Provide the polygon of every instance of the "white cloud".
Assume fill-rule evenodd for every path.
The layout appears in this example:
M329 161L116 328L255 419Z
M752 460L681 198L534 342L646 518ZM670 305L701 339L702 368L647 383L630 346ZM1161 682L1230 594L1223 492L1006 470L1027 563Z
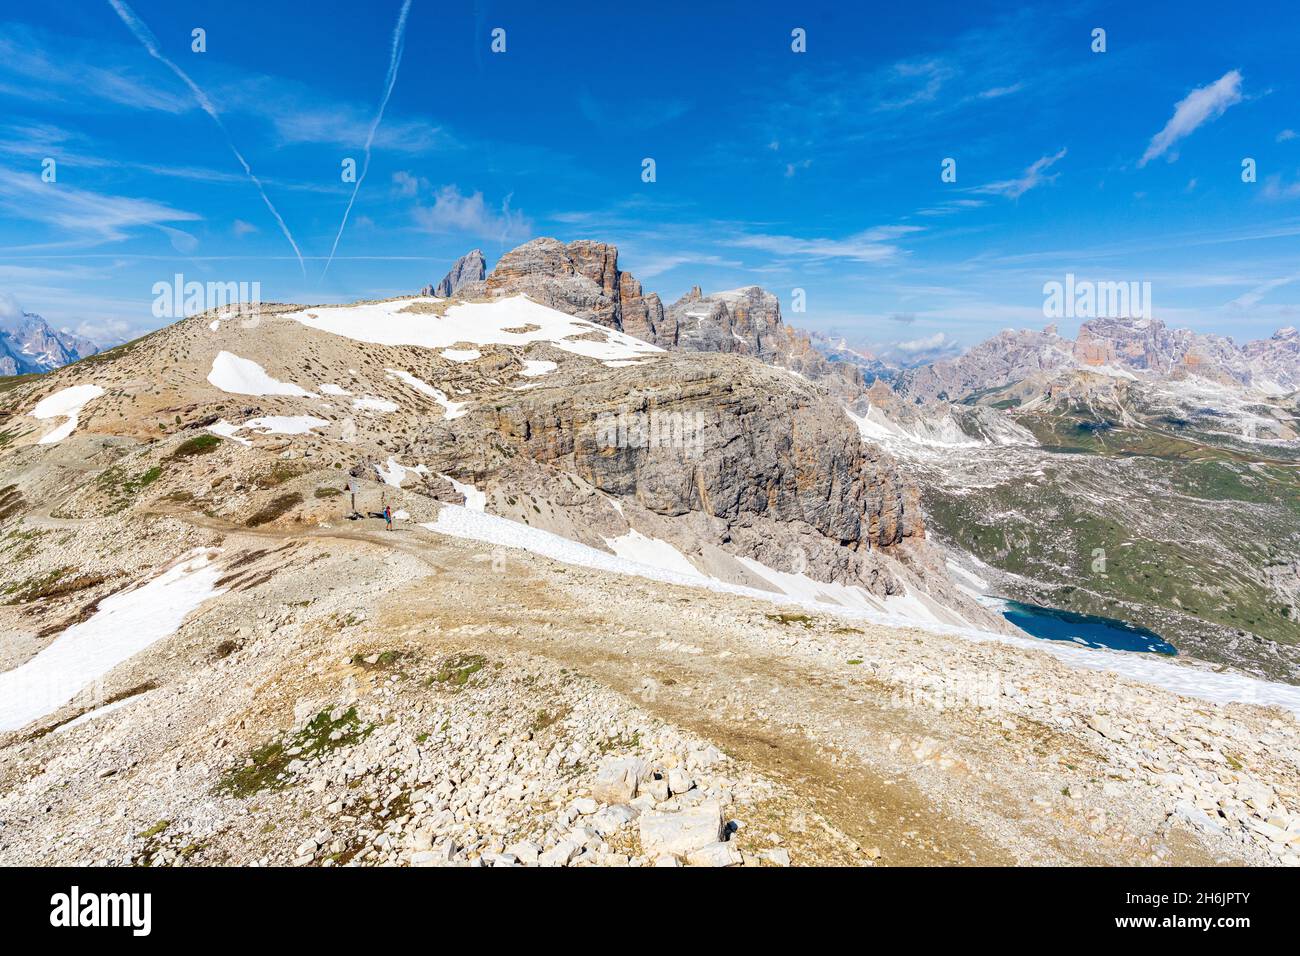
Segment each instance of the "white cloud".
M930 336L922 338L903 341L892 344L891 348L898 352L910 355L925 352L929 352L944 346L950 341L944 332L937 332Z
M883 90L876 108L883 110L898 110L920 103L933 101L944 84L956 74L956 69L940 59L935 58L919 61L906 61L895 63L883 79Z
M1293 129L1287 128L1279 132L1276 137L1276 142L1280 143L1296 139L1299 134Z
M23 310L18 301L12 294L5 292L0 292L0 322L10 322L15 321L21 318L23 314Z
M409 172L400 170L392 174L393 190L397 196L408 198L416 196L421 188L422 180L416 177Z
M1275 290L1300 280L1300 274L1279 277L1262 283L1228 303L1226 308L1240 310L1250 310L1260 303L1268 294Z
M136 68L134 51L96 36L93 40L81 40L65 35L57 36L10 23L0 26L0 80L9 79L3 85L7 94L31 99L46 105L53 101L84 103L87 99L114 106L179 114L192 109L192 103L175 85L163 82L153 75L145 76Z
M992 99L1016 93L1023 89L1023 84L1018 82L1013 84L1004 86L999 86L987 89L977 94L979 99Z
M199 215L147 200L103 194L61 183L56 186L44 183L37 177L11 170L0 170L0 207L16 218L39 222L76 237L65 244L75 245L117 241L127 238L132 227L159 227L167 223L200 220Z
M623 266L642 280L656 277L681 266L689 266L697 269L707 267L737 268L741 266L740 262L709 254L674 254L645 257L620 256L621 260L626 260L630 265Z
M520 212L509 209L510 196L503 201L499 212L488 207L481 192L465 196L455 184L442 187L437 193L433 206L416 206L413 214L417 223L430 232L460 232L480 238L496 240L502 242L526 235L531 227L529 220Z
M1056 175L1047 176L1045 172L1068 153L1064 146L1054 155L1042 157L1029 166L1019 178L995 182L976 187L972 191L976 193L1002 195L1015 200L1041 183L1055 181Z
M1300 181L1286 182L1279 173L1266 178L1262 195L1267 199L1274 200L1287 200L1300 197Z
M1163 128L1153 137L1137 166L1142 167L1152 160L1166 154L1179 141L1189 135L1205 123L1217 118L1233 105L1242 101L1241 85L1242 77L1238 70L1232 70L1211 84L1195 89L1175 105L1173 115ZM1178 157L1175 153L1170 155L1171 162Z
M157 39L147 25L124 0L109 0L110 5L130 31L134 34L149 55L165 66L187 86L203 111L207 113L223 134L229 148L258 192L294 251L305 279L306 271L301 251L287 225L267 194L263 185L235 143L215 106L204 90L195 83L186 72L161 53Z
M893 241L923 229L919 226L898 225L872 228L842 239L793 237L784 235L760 234L742 235L723 241L732 246L755 249L779 255L823 259L840 258L863 262L878 262L894 258L903 252Z
M231 229L237 238L243 238L244 236L259 232L258 228L254 225L241 219L235 219Z

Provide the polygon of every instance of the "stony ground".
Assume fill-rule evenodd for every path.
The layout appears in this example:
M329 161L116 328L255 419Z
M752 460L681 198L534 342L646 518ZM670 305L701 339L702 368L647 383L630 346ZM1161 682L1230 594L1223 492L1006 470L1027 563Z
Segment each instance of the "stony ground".
M195 611L181 630L115 670L98 692L0 741L0 863L354 865L779 865L1300 863L1300 726L1292 715L1246 706L1221 707L1061 664L1044 653L908 630L868 626L774 605L562 565L530 555L442 537L409 524L385 534L380 523L323 518L317 525L249 531L210 516L180 513L143 519L99 519L47 528L5 546L25 549L24 570L112 534L117 546L103 558L103 577L131 577L192 545L220 546L226 593ZM6 647L8 667L37 649ZM70 723L110 700L115 709ZM0 608L2 623L25 610Z

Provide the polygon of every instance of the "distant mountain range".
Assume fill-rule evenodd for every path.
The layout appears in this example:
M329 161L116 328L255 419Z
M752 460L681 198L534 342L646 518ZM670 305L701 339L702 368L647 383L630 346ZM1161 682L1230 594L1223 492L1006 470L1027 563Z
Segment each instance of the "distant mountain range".
M898 392L915 401L962 401L977 393L1002 387L1039 373L1093 369L1125 375L1177 380L1191 375L1230 386L1242 387L1273 395L1285 395L1300 388L1300 333L1293 327L1278 330L1271 338L1238 345L1229 337L1171 328L1155 319L1096 319L1082 323L1076 340L1061 336L1053 324L1042 330L1005 330L959 356L912 369L899 378Z
M46 372L80 360L99 351L99 347L87 339L67 332L55 330L40 315L24 312L18 319L0 326L0 377Z

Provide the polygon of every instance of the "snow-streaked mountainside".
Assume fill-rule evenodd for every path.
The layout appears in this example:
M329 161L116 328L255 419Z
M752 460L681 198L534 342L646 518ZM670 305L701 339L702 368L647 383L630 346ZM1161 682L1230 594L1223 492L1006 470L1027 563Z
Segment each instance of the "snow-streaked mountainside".
M46 372L80 360L99 351L98 346L84 338L65 331L53 330L41 316L31 313L23 313L16 319L0 322L0 376L11 376Z

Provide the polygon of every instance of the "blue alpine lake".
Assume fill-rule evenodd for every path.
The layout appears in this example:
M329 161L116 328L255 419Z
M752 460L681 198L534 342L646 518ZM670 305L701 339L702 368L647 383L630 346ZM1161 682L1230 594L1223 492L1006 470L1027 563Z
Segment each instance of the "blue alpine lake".
M1101 647L1124 651L1152 652L1176 656L1177 649L1151 630L1119 620L1005 600L1001 612L1006 619L1032 636L1049 640L1064 641L1092 647Z

